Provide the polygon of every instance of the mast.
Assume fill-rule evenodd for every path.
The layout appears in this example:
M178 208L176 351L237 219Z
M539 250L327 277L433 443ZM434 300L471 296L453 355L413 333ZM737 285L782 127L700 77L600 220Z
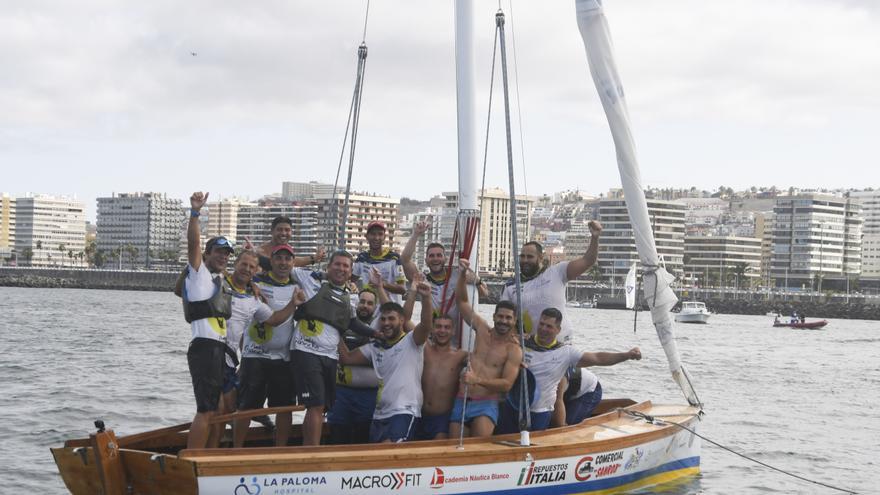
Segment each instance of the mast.
M465 232L463 220L469 216L477 214L479 208L477 196L477 174L474 63L473 28L473 0L455 0L454 6L455 16L455 53L456 75L457 129L458 185L459 231ZM463 323L460 346L463 349L471 349L471 331ZM469 260L474 271L478 273L479 267L477 263L478 250L473 250ZM475 309L478 303L478 292L473 289L469 295ZM452 246L451 252L456 253L456 246Z

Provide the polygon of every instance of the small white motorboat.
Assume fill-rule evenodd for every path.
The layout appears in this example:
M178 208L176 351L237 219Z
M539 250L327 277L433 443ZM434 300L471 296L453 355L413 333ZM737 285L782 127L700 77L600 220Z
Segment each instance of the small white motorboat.
M700 323L705 324L711 315L704 302L690 301L686 301L682 303L682 307L680 311L675 317L675 321L681 323Z

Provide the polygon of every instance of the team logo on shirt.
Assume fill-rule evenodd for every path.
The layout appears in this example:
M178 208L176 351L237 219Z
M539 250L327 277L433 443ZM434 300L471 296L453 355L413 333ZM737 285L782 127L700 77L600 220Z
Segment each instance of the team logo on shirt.
M303 319L298 322L299 329L303 336L308 337L316 337L322 334L324 330L324 323L318 320Z
M272 339L274 331L274 327L270 325L254 322L248 329L248 337L254 342L258 344L263 344L270 341Z
M223 318L216 317L212 317L207 319L210 327L216 333L221 336L226 336L226 320Z
M523 310L522 315L523 321L523 325L524 332L527 336L532 333L533 321L530 314L527 310Z

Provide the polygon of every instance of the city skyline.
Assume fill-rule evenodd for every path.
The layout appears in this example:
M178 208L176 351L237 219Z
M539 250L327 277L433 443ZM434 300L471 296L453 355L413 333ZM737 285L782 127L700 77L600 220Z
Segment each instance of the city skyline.
M4 26L0 54L10 77L0 80L0 158L4 171L3 190L19 196L29 191L60 194L76 192L87 205L87 217L94 220L95 198L116 191L162 191L184 200L195 189L257 197L283 180L334 182L355 72L355 52L363 34L364 3L332 5L297 2L253 5L155 2L138 6L91 1L60 5L12 1L0 6ZM605 5L627 94L645 187L688 183L707 190L721 184L738 188L757 183L804 187L830 183L842 187L880 184L872 131L880 100L871 83L880 76L880 63L872 47L880 46L880 5L867 1L788 0L771 3L746 0L736 5L680 0L661 4L644 0ZM373 2L367 27L368 59L354 179L360 189L401 197L423 198L456 187L452 5ZM589 76L571 2L502 4L508 16L512 68L514 138L520 138L518 107L521 111L523 143L514 142L518 192L536 196L559 188L554 184L600 193L619 184L612 143ZM478 129L483 133L496 2L475 2ZM507 184L501 113L495 114L491 134L487 188Z

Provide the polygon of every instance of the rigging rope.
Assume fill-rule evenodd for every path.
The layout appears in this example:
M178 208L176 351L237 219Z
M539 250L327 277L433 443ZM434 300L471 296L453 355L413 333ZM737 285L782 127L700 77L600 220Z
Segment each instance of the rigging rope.
M356 79L346 127L345 135L339 161L333 192L333 213L339 224L337 235L338 249L345 250L345 228L348 219L351 182L353 171L358 128L362 98L365 67L368 50L365 41L369 9L369 1L368 1L365 15L363 36L362 41L358 48L358 61ZM345 154L345 148L350 134L351 138L349 149L349 165L346 184L342 218L339 217L338 204L336 197L343 158Z
M517 250L519 245L517 218L517 207L515 189L515 178L513 168L513 160L510 115L510 105L506 48L504 32L504 13L499 11L496 15L496 26L498 26L501 57L502 85L503 86L508 169L511 224L511 258L514 262L514 275L516 291L517 323L519 334L520 345L524 355L525 344L523 319L522 315L521 272ZM520 378L519 427L521 432L527 432L531 426L529 393L528 392L528 382L525 369L520 369Z
M659 416L648 415L641 412L624 409L617 410L631 416L640 418L650 423L658 425L668 424L676 426L691 433L695 436L712 444L720 448L743 458L773 470L800 480L815 484L846 493L854 494L858 493L852 490L835 486L807 478L785 470L781 469L737 451L720 443L710 439L698 433L693 429L675 422L657 419Z
M528 195L526 175L526 165L524 151L524 142L522 126L521 97L520 99L517 55L513 6L513 0L509 0L510 10L510 28L512 45L514 80L514 84L516 96L516 100L520 150L522 165L524 195Z
M483 163L482 177L478 207L478 212L481 212L484 196L485 198L485 184L487 165L490 126L491 122L492 104L494 92L494 83L495 67L497 56L498 34L498 29L496 25L494 38L492 60L490 72L490 81L485 141ZM467 407L468 387L465 383L463 396L462 415L463 419L465 416ZM472 340L469 335L467 352L466 367L469 368L472 349ZM481 238L481 229L477 229L476 236L476 242L477 254L479 257L479 249ZM458 449L463 449L464 428L462 427L460 431ZM462 337L463 337L461 317L459 315L459 343L463 342ZM476 301L477 288L475 287L470 300ZM451 265L452 261L450 258L450 266L447 273L451 273ZM500 8L501 0L499 0L499 12ZM477 270L480 268L477 262ZM447 285L449 283L447 274ZM457 229L454 235L457 235Z

